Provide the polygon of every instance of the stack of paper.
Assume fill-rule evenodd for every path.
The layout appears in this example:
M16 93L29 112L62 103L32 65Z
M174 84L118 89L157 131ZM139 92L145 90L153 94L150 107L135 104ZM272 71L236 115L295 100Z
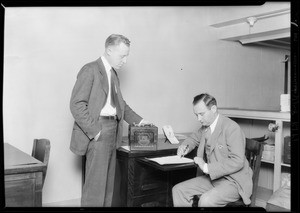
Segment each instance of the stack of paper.
M125 145L123 146L120 147L126 150L129 151L130 151L130 147L127 145Z
M159 157L153 158L146 158L149 160L156 162L161 165L170 164L176 164L189 163L193 163L194 161L192 159L178 156L176 155L172 156Z
M290 110L290 94L281 94L280 99L281 112L289 112Z

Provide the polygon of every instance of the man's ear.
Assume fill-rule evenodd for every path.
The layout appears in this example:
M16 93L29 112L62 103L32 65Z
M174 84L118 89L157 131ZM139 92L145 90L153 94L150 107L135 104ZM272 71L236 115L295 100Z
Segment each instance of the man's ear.
M105 51L107 55L111 55L112 51L112 48L111 47L107 47L105 50Z
M214 114L217 110L217 107L218 106L215 105L211 106L211 109Z

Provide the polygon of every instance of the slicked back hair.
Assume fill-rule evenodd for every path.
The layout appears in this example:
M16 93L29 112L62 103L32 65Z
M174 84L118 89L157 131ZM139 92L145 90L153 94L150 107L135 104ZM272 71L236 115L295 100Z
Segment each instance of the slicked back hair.
M126 37L122 35L117 34L113 34L111 35L106 39L105 44L105 48L110 47L108 46L112 46L119 45L121 43L123 43L129 47L130 45L130 40Z
M217 106L217 102L215 98L207 93L203 93L201 94L200 94L194 97L193 103L194 107L198 102L203 101L205 105L206 105L208 109L211 109L212 106L215 105Z

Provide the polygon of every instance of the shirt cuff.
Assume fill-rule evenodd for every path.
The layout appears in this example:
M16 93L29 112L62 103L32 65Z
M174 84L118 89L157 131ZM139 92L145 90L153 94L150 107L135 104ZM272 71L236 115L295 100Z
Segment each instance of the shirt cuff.
M208 166L206 162L203 167L203 171L204 173L208 174Z
M139 123L140 126L141 124L144 120L143 118Z
M95 141L97 141L100 135L101 131L94 137Z

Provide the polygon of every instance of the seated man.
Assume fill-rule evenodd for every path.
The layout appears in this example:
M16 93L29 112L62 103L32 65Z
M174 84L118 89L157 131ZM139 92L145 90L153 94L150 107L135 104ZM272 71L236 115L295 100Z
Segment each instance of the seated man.
M252 171L245 156L245 136L238 124L232 120L218 113L217 104L216 99L209 94L205 93L195 96L193 102L193 109L196 116L201 125L199 130L186 139L178 148L177 155L184 156L198 146L197 155L194 159L195 163L199 166L197 172L197 177L179 183L173 187L172 191L174 207L192 207L193 195L200 195L198 207L221 207L226 205L227 203L237 201L241 197L246 205L250 204L250 197L252 193Z

